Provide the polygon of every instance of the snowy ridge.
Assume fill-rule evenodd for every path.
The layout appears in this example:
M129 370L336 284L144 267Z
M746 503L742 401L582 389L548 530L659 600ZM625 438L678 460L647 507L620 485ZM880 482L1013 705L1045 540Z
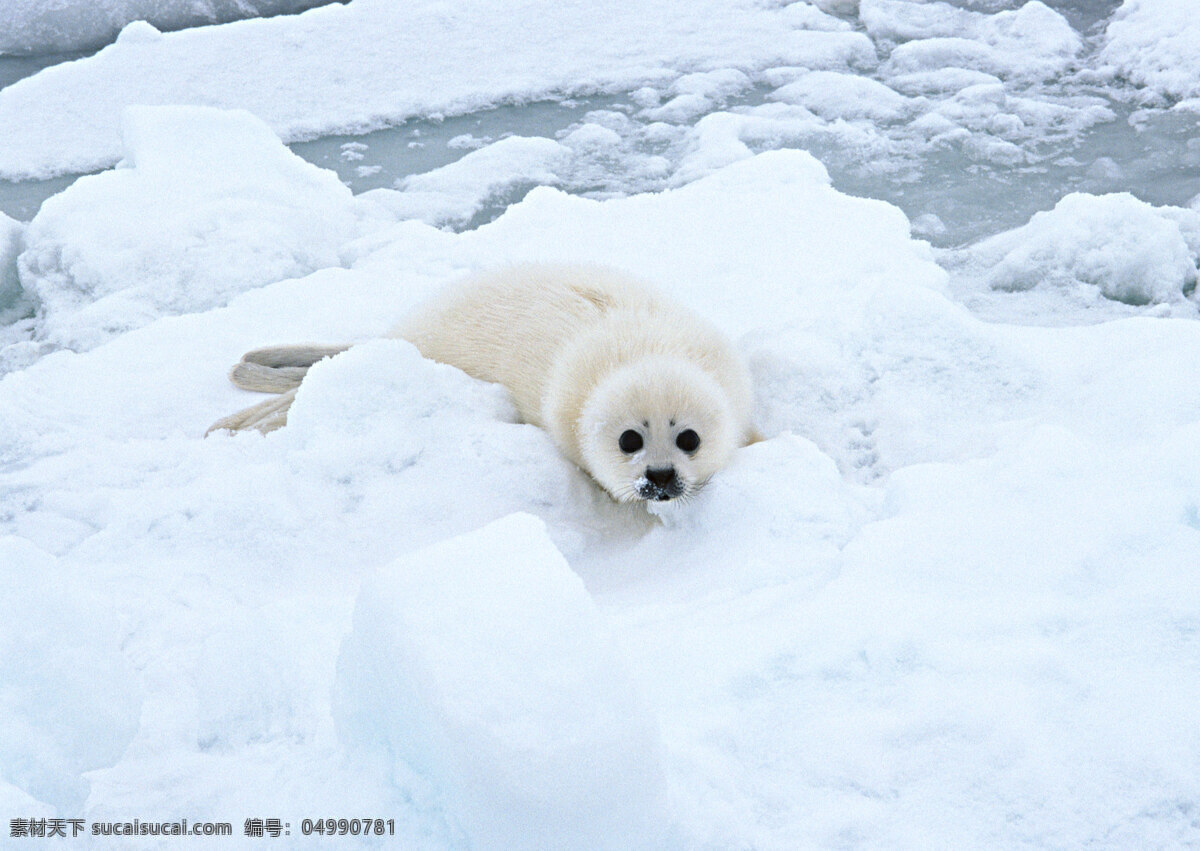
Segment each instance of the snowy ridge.
M755 154L710 124L712 144L694 150L697 179L672 190L598 201L538 187L488 225L456 234L396 215L300 162L246 114L176 107L132 112L126 166L73 186L27 228L25 256L59 256L78 297L39 312L0 383L0 580L21 593L0 595L0 804L8 813L101 819L187 811L192 820L362 812L396 819L398 836L364 840L382 847L475 847L539 837L610 836L617 827L656 847L1181 846L1198 842L1200 674L1200 328L1195 315L1183 263L1199 251L1192 210L1153 208L1128 198L1077 198L970 259L1013 280L1054 270L1059 288L1149 294L1162 303L1143 307L1097 298L1131 317L1069 328L985 322L952 299L957 286L894 206L837 192L819 161L799 150ZM248 348L280 341L371 341L421 300L467 272L520 260L605 263L641 275L719 324L750 360L765 441L741 451L691 505L657 514L612 503L535 428L515 422L507 396L394 340L374 340L317 365L297 396L290 426L268 436L200 437L208 423L252 399L228 385L224 371ZM312 204L335 223L306 264L291 270L251 238L268 221L303 244ZM76 335L79 350L17 357L98 305L107 313L103 339ZM1155 273L1102 250L1128 227L1174 248ZM228 169L238 203L255 201L245 227L222 229L220 162L247 151L244 168ZM161 228L135 215L100 240L82 222L98 206L122 213L153 201ZM149 259L178 277L149 293L136 289ZM22 287L67 285L22 259ZM190 160L155 173L187 138ZM1035 292L985 288L993 299L1025 300ZM574 824L582 800L598 808Z

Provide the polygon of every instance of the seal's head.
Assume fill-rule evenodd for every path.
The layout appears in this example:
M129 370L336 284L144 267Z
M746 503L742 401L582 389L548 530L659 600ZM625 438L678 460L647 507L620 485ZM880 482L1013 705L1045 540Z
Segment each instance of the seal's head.
M711 475L725 465L743 437L723 390L709 374L688 361L676 358L658 357L642 359L612 371L596 385L582 408L577 428L580 454L590 474L618 501L664 501L690 498L705 484Z

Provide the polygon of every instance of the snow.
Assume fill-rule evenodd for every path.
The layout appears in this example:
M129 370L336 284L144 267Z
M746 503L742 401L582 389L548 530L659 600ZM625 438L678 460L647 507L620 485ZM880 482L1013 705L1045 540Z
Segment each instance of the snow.
M664 104L644 109L643 116L652 121L663 121L675 123L683 123L705 114L722 105L731 97L740 94L751 87L751 80L743 73L735 69L725 69L715 72L687 74L674 81L667 93L674 96Z
M40 525L41 518L28 518L37 530L19 522L0 539L0 580L6 590L0 603L0 740L0 758L5 779L29 795L61 810L78 811L86 801L88 786L82 772L111 765L118 760L138 728L141 700L135 669L119 650L122 629L107 607L81 591L54 558L29 541L41 534L60 539L77 534L72 522L61 517Z
M60 0L50 3L39 0L8 0L0 11L0 54L62 52L98 47L110 41L128 24L141 21L150 24L139 29L143 33L154 29L173 29L224 22L250 17L298 12L329 0L98 0Z
M1105 44L1099 57L1110 71L1144 87L1147 94L1161 98L1182 99L1200 96L1200 56L1195 48L1200 36L1200 19L1191 0L1125 0L1105 29Z
M451 164L403 179L396 184L401 193L382 191L367 195L400 218L416 218L433 225L464 225L487 204L496 203L502 197L536 185L553 185L559 181L558 174L570 161L571 151L567 146L546 138L512 136L471 152Z
M985 19L984 15L955 7L943 2L915 3L908 0L863 0L859 3L858 14L868 34L873 38L899 42L957 35Z
M186 808L192 820L273 812L293 820L354 805L402 824L395 840L412 847L520 845L534 828L546 844L729 846L1184 844L1197 838L1181 802L1200 795L1193 710L1200 694L1194 647L1198 592L1200 332L1194 320L1143 317L1053 329L982 321L951 299L955 284L893 206L836 192L819 162L800 151L745 155L673 191L597 201L538 187L492 223L456 234L412 219L347 230L320 270L204 303L162 302L151 320L87 351L51 353L0 379L0 510L8 585L24 594L9 605L0 686L3 795L23 812L123 816ZM656 512L612 503L534 427L517 423L505 392L423 359L403 340L374 340L317 365L297 396L289 427L268 436L200 437L209 422L251 400L227 384L224 370L247 348L276 341L367 341L462 273L519 259L606 263L644 275L710 318L735 339L751 364L764 442L744 449L693 503ZM192 159L158 174L152 165L182 155L178 123L194 109L135 110L131 165L92 178L94 184L136 179L159 204L213 182L220 146L192 145ZM1091 198L1096 246L1131 227L1142 241L1168 227L1193 251L1194 211ZM265 187L283 182L344 212L350 202L275 146L247 158ZM1083 238L1050 212L1056 253L1021 252L1031 275ZM262 129L243 114L199 113L241 148ZM308 209L288 204L263 215L299 223ZM61 601L51 620L29 602L49 595ZM236 251L213 267L236 269Z
M372 753L382 753L430 779L445 797L446 812L474 847L561 847L618 848L659 847L669 823L657 731L591 596L550 540L539 518L515 513L480 529L404 557L364 581L355 606L354 625L339 654L336 711L344 737Z
M1105 298L1132 305L1183 303L1195 288L1200 257L1200 212L1182 208L1157 208L1126 193L1098 196L1075 193L1065 196L1053 210L1036 214L1026 225L984 240L961 253L964 262L993 289L1009 292L1057 288L1083 301L1096 291Z
M27 230L19 264L22 287L37 299L39 314L38 338L54 345L81 350L162 316L220 306L241 291L337 264L339 246L359 233L360 221L352 194L329 172L310 165L286 149L264 123L248 113L200 107L134 108L126 112L124 167L82 178L46 202Z
M803 106L826 119L845 118L867 118L882 122L900 120L910 111L908 99L879 82L858 76L826 71L815 71L776 89L771 95L772 99Z
M892 51L887 66L889 75L949 67L970 69L1015 78L1046 79L1063 72L1082 47L1082 39L1061 15L1037 0L1032 0L1017 10L986 15L953 8L941 3L918 5L897 0L872 0L864 6L863 17L869 32L878 37L907 39Z
M1081 4L823 0L786 4L644 1L624 5L355 2L298 15L167 34L135 22L107 49L0 90L0 171L15 176L105 168L58 192L28 225L0 216L0 805L9 817L222 820L270 817L362 816L395 820L396 836L358 838L363 847L955 848L1197 846L1200 791L1200 308L1200 195L1162 201L1148 177L1134 194L1096 185L1140 176L1167 149L1186 189L1194 115L1170 104L1196 79L1186 51L1159 65L1146 44L1177 51L1192 27L1181 3L1132 1L1091 29ZM561 456L546 432L518 421L507 394L382 336L419 303L471 272L521 261L601 263L645 278L712 321L748 360L762 441L743 449L688 505L619 506ZM227 368L253 346L302 341L357 344L312 368L281 431L203 438L212 421L261 398L230 386ZM362 195L289 152L280 139L387 125L411 115L396 150L445 138L448 156L387 175ZM329 162L346 173L383 164L378 137L328 139ZM507 132L502 111L543 96L558 125ZM954 208L993 205L985 239L962 245ZM912 205L912 216L875 197L887 185ZM612 96L571 107L561 98L600 90ZM971 194L987 182L1005 182L1006 194Z

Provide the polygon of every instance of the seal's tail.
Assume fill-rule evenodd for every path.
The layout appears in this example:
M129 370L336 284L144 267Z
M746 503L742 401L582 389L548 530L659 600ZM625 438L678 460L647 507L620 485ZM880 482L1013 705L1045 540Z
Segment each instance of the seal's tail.
M224 430L234 432L250 429L255 429L265 434L286 425L288 411L297 391L293 389L271 398L217 421L206 431L205 436L215 431Z
M267 400L217 421L207 430L206 435L219 429L234 432L253 428L265 433L286 425L288 411L298 388L310 367L322 359L335 355L348 349L349 345L327 346L303 344L302 345L266 347L247 352L239 363L234 366L229 375L231 382L243 389L278 394L280 398Z

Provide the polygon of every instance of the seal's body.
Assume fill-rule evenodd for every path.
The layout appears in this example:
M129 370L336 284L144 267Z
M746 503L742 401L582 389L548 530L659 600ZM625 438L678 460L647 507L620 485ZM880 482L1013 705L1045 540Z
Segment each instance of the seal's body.
M733 450L753 440L750 385L745 367L721 334L706 321L631 279L594 267L519 266L471 279L452 288L402 323L392 335L412 342L425 357L460 368L474 377L506 386L523 420L545 428L568 458L583 468L617 500L664 500L689 496L727 462ZM257 350L246 355L230 376L240 386L284 395L216 423L213 428L270 430L286 423L286 410L307 366L346 347L295 346Z

